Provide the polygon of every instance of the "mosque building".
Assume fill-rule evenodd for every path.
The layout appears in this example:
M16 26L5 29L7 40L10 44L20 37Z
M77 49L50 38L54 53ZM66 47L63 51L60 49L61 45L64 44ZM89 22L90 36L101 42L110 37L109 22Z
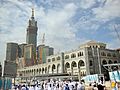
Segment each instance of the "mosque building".
M104 74L105 78L105 79L109 79L109 75L107 70L105 68L113 70L115 69L119 69L120 67L120 66L115 67L109 66L111 67L106 66L104 69L103 65L108 64L120 63L120 50L115 50L107 49L105 43L94 41L90 41L86 43L79 46L80 47L76 49L71 51L58 53L59 54L54 54L54 48L53 48L49 46L45 46L45 44L42 44L37 46L37 30L38 32L37 22L35 19L34 15L34 11L32 8L32 15L27 28L26 44L8 43L7 46L7 53L6 51L7 60L17 61L15 62L18 64L17 71L17 77L18 77L22 80L29 80L33 78L41 79L54 78L81 78L87 75L96 74Z

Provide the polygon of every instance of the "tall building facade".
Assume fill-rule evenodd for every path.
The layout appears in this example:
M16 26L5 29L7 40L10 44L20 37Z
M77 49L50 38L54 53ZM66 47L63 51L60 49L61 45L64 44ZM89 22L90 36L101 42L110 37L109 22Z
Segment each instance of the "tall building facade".
M18 47L18 57L17 55L18 59L17 57L16 62L18 66L18 68L22 68L25 67L25 57L24 59L25 46L28 44L19 44Z
M16 60L18 53L18 44L16 43L7 43L6 58L6 60L11 61L16 61Z
M54 54L54 49L52 47L46 46L43 44L44 45L39 45L37 48L37 56L38 64L46 63L46 59L48 55L49 56Z
M17 71L17 66L16 62L18 55L18 44L16 43L7 43L6 57L6 60L4 62L4 71L3 76L5 77L9 77L13 78L16 77Z
M18 57L20 58L24 57L24 52L25 46L28 44L22 44L18 45Z
M35 49L33 44L29 44L25 46L24 54L25 66L31 66L36 65L36 49Z
M32 15L30 21L29 19L29 24L27 29L27 33L26 42L28 44L33 44L36 49L37 43L37 32L38 28L37 25L37 21L35 21L34 14L34 9L32 9Z

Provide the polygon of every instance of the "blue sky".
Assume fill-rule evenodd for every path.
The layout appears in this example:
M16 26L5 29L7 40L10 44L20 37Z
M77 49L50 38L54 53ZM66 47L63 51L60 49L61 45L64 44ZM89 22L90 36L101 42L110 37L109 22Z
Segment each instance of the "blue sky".
M120 48L120 42L115 31L113 27L115 26L119 34L120 34L120 0L0 0L0 48L1 46L0 53L0 61L1 61L5 60L6 48L6 43L9 42L16 42L20 44L26 42L26 30L28 23L28 21L31 16L31 8L34 7L35 11L35 19L37 20L39 29L38 32L38 45L39 43L40 45L43 34L45 33L45 44L51 46L55 48L55 52L61 51L66 51L78 48L79 45L84 43L90 40L93 40L103 42L107 44L107 48L116 49L116 48Z

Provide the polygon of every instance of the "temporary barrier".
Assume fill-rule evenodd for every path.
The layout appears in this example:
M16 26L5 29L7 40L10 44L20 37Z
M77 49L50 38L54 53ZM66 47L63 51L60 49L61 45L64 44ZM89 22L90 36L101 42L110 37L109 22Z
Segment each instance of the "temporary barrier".
M12 79L10 78L1 78L0 81L0 90L3 89L4 90L11 89L12 85Z
M109 72L110 79L111 81L115 81L120 82L120 71L111 71L113 72Z

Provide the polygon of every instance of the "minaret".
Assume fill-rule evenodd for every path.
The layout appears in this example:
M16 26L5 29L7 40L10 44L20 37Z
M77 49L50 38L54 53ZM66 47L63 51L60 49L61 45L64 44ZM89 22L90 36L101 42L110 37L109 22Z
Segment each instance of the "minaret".
M29 24L27 29L27 33L26 42L28 44L33 44L35 47L36 49L37 43L37 31L38 29L37 25L37 21L35 21L34 14L34 9L32 7L32 15L30 20L29 18Z

